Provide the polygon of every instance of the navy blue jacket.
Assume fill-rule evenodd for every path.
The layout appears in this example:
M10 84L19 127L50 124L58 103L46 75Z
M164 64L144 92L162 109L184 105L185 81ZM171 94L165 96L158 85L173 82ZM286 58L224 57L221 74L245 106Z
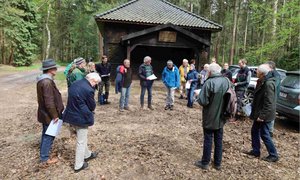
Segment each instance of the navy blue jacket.
M94 115L93 111L95 110L96 104L95 100L94 99L94 94L95 90L91 85L88 80L84 78L84 79L76 81L76 82L72 84L68 90L68 100L66 108L63 114L63 121L71 124L74 125L82 127L92 126L94 123Z
M187 81L192 80L191 85L191 87L196 87L198 83L198 72L194 69L195 70L190 70L187 75L186 79Z

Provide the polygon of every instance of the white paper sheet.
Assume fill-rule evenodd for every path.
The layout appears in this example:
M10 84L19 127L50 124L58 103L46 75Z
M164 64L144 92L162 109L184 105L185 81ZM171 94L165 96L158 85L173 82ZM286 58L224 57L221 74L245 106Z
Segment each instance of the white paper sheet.
M63 122L60 118L55 124L53 120L52 120L49 125L45 133L46 134L50 136L54 136L54 137L58 135L62 126Z
M149 80L154 80L158 78L153 74L148 77L146 78Z
M190 81L187 81L185 87L186 89L190 89L191 84Z

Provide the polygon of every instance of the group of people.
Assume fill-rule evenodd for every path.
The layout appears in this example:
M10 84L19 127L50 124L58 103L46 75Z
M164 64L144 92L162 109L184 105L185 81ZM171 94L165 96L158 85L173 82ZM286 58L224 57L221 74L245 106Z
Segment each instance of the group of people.
M194 162L196 166L203 169L208 169L211 158L212 142L214 142L214 156L213 167L218 170L221 170L222 153L223 127L226 121L224 114L226 102L224 97L231 85L230 77L231 77L226 68L222 71L220 66L216 63L211 63L207 68L207 78L200 92L198 102L203 106L202 115L202 123L204 135L203 150L202 160ZM251 130L251 144L252 150L243 152L246 154L253 157L259 158L261 154L261 149L260 138L263 140L269 155L262 159L268 162L276 162L280 159L271 136L271 132L272 122L274 122L276 114L276 102L278 90L278 76L275 67L275 63L271 61L260 65L257 69L258 82L254 92L254 97L253 102L251 105L251 111L250 118L253 122ZM241 98L250 79L251 74L246 65L247 61L244 59L239 60L239 65L241 68L238 73L236 82L234 83L235 91L238 97ZM224 64L225 68L229 64Z
M43 61L42 68L43 74L38 77L37 84L38 110L38 121L42 123L43 128L40 149L40 159L42 164L49 165L57 162L57 157L50 158L49 154L53 141L55 137L47 135L46 131L51 121L57 122L59 118L70 124L76 129L77 142L74 171L78 172L88 167L88 161L97 157L97 152L92 152L88 149L87 142L88 127L94 125L94 111L96 107L95 94L95 90L98 85L98 102L104 101L104 104L108 104L110 81L111 65L108 61L107 56L103 56L101 63L97 64L90 62L87 69L85 58L76 58L71 65L65 69L68 83L68 99L66 108L64 108L61 95L53 80L57 70L57 66L54 60L50 59ZM226 62L223 69L218 65L214 59L211 64L205 64L202 71L198 74L193 61L189 64L187 59L184 59L181 66L178 69L172 60L168 60L166 66L163 70L162 75L162 81L166 88L167 93L165 110L173 110L174 106L174 96L176 89L180 89L180 99L188 99L187 107L192 108L195 100L194 93L196 89L201 88L197 101L203 108L202 117L204 137L203 155L201 160L196 162L195 165L206 170L211 158L212 138L214 138L215 147L214 154L214 167L221 170L223 127L225 123L225 119L223 115L225 102L223 97L232 84L232 74L228 69L228 65ZM263 159L270 162L276 162L278 159L278 155L270 134L270 129L272 122L275 118L275 105L277 89L276 88L276 74L274 70L275 64L269 63L260 65L257 70L258 84L255 91L250 118L254 121L251 131L252 143L252 150L246 154L257 157L260 157L260 136L268 149L269 156ZM116 87L116 92L120 92L119 109L122 113L125 110L130 110L129 105L130 90L132 82L132 72L129 59L125 59L122 64L117 68ZM141 91L140 96L140 105L143 110L144 106L144 97L147 89L148 95L147 107L151 110L155 110L152 104L152 88L155 77L151 63L151 56L146 56L143 61L138 70L138 74L140 78ZM238 62L241 68L234 83L237 96L241 98L250 80L251 74L246 65L246 60L242 59ZM103 95L103 87L105 87L105 92Z

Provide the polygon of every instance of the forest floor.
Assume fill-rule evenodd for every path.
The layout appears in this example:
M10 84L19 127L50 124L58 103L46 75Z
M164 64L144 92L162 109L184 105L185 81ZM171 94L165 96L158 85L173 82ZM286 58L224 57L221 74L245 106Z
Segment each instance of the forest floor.
M64 125L60 134L54 141L52 153L58 155L60 162L45 169L39 169L39 146L41 135L41 124L37 123L36 115L37 107L35 78L39 71L14 74L1 74L0 79L0 112L1 116L0 127L0 179L109 179L136 179L140 180L149 179L299 179L300 168L299 149L299 124L287 121L283 118L277 118L274 134L274 141L281 159L276 163L268 163L260 159L252 158L241 153L245 150L250 150L251 145L250 132L252 122L248 119L234 123L227 123L224 128L223 154L222 171L217 171L210 166L208 170L202 170L194 166L194 162L201 158L203 143L201 108L197 103L192 110L186 107L186 100L179 100L177 93L174 111L164 111L165 92L162 84L158 81L154 83L153 98L154 111L147 109L141 110L139 106L139 83L134 81L130 99L130 105L131 111L119 112L118 107L119 95L114 94L113 86L111 89L110 104L102 106L97 105L95 112L95 125L89 128L88 143L91 150L100 152L98 158L90 161L88 169L75 174L73 169L76 143L76 139L70 136L70 132L67 124ZM66 105L67 90L65 81L56 81L64 99ZM267 151L262 143L262 157L267 156Z

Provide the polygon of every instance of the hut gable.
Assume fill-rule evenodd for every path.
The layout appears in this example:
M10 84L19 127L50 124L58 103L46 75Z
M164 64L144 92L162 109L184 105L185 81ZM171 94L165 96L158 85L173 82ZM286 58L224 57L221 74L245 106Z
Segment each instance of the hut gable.
M218 24L207 19L185 10L171 3L164 0L133 0L129 2L104 13L95 16L96 21L109 22L118 22L134 24L143 24L152 25L165 24L170 23L178 26L209 30L216 31L222 30L222 26Z

